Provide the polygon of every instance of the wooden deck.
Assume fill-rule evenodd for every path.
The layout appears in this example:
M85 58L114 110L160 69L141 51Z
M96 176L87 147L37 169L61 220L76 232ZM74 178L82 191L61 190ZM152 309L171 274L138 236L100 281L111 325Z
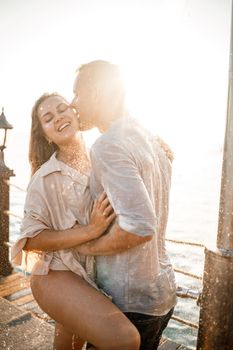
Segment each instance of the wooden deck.
M30 287L30 277L25 275L21 273L14 273L9 276L0 278L0 297L4 298L25 311L29 311L35 316L48 322L52 322L51 321L48 316L40 309L33 296Z
M20 273L16 272L6 277L0 277L0 328L1 332L0 341L0 348L5 348L11 350L28 349L52 350L52 341L54 329L54 321L49 318L39 307L32 295L30 287L30 277ZM188 348L184 346L164 338L158 350L188 350ZM44 337L41 336L43 332Z

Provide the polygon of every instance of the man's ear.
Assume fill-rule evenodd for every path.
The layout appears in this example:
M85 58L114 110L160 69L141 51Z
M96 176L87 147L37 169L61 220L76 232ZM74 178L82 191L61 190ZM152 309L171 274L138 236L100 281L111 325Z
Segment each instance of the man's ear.
M105 97L104 95L105 91L97 84L92 87L92 92L91 96L93 105L96 105L98 110L100 109L103 103Z
M96 102L99 100L100 96L100 90L97 86L93 86L92 97L93 97L93 101Z

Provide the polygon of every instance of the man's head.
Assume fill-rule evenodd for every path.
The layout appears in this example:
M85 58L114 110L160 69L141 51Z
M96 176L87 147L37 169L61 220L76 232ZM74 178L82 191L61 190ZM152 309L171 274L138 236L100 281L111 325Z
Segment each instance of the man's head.
M115 119L119 118L124 114L125 106L125 91L119 67L107 61L97 60L80 66L78 70L73 89L75 96L72 102L72 106L76 109L80 119L80 129L85 130L97 127L103 131L107 129Z

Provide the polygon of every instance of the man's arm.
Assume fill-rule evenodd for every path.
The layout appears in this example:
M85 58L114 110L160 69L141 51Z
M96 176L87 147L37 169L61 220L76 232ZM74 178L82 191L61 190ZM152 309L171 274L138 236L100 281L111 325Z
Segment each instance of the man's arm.
M124 230L116 223L115 223L107 234L89 242L81 245L77 247L79 252L84 255L91 255L95 256L102 255L115 255L122 252L149 241L154 237L151 235L144 236L140 236L136 234L128 232Z
M117 220L107 233L99 239L96 239L87 244L80 245L78 249L83 255L115 255L151 240L156 233L157 225L157 219L155 215L153 205L140 173L139 166L128 148L120 142L113 141L107 142L105 141L96 145L92 150L91 155L93 176L97 177L97 182L101 184L108 196L114 210L117 216Z

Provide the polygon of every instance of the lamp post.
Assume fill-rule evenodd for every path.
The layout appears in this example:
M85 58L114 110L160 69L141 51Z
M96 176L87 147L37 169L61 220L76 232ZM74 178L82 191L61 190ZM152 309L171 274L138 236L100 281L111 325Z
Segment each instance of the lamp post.
M12 125L8 123L4 114L4 110L2 107L2 112L0 116L0 275L7 276L12 272L12 267L9 261L9 249L6 243L9 241L9 217L6 213L9 209L9 190L8 181L11 176L14 176L13 170L11 170L5 165L4 160L4 150L6 147L6 143L7 133L8 129L13 129Z

